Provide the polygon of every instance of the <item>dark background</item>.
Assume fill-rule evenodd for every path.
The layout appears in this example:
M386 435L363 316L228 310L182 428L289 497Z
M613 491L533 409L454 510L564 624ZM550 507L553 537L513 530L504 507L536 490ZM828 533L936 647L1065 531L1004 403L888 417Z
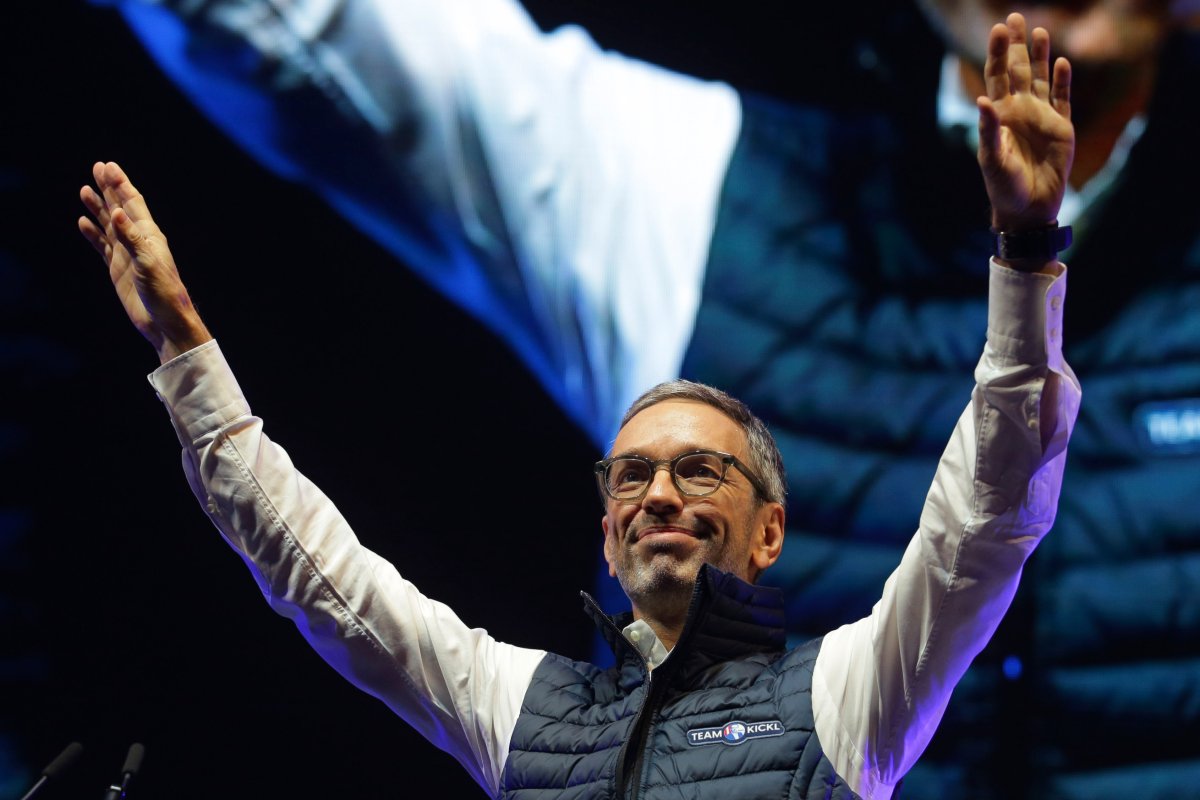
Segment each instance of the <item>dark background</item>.
M79 189L95 160L119 160L151 202L196 301L270 433L338 504L367 544L393 561L424 591L504 640L586 658L593 644L576 592L593 586L600 541L599 510L588 466L598 455L497 339L413 277L309 194L268 175L224 138L159 74L112 9L65 0L22 4L4 11L0 271L0 609L0 797L20 797L43 765L73 739L85 743L83 761L46 797L96 797L116 775L130 741L145 742L148 755L135 797L408 797L421 789L448 798L478 794L450 758L425 744L381 704L354 689L318 660L288 623L270 614L243 566L198 511L183 479L173 430L143 376L157 366L153 351L127 324L99 261L75 231ZM907 90L930 80L941 53L917 14L905 3L739 3L704 12L685 2L542 0L528 5L545 27L579 21L605 45L689 72L789 98L863 107L907 103ZM492 461L513 452L539 454L542 484L515 493L490 479Z

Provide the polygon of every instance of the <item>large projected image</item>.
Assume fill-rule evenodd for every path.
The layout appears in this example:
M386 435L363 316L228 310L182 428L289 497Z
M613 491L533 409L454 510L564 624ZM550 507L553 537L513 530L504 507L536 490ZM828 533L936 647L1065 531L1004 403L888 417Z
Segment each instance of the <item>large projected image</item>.
M600 466L600 503L590 465L628 437L623 411L654 383L681 378L714 386L745 402L770 428L786 466L786 535L761 584L780 589L791 648L870 615L922 522L948 505L929 484L975 385L984 338L1006 329L988 285L995 224L1007 224L979 174L980 96L1008 96L984 70L991 27L1012 10L991 0L797 8L781 2L703 11L686 4L391 0L124 2L30 11L27 29L60 26L54 42L22 42L5 62L37 77L8 87L12 116L3 190L21 214L7 219L4 367L15 376L0 452L13 476L0 519L0 605L17 646L7 649L1 791L19 796L68 741L85 740L85 755L62 782L86 792L113 773L130 741L146 741L145 792L191 796L186 777L216 759L231 773L231 794L389 796L420 788L467 796L492 779L435 752L391 713L404 708L348 658L338 668L392 707L382 706L343 683L257 601L254 583L187 496L163 409L141 376L157 366L116 320L101 267L65 223L87 212L103 227L121 181L102 168L89 209L68 207L95 160L117 160L151 201L189 288L256 413L349 520L359 538L428 594L501 641L608 663L614 658L574 600L586 588L609 614L629 610L632 564L610 550L625 480L641 466L690 497L707 497L690 461L631 448L622 479ZM1074 375L1083 391L1054 518L1054 477L1031 477L1007 543L1020 550L1040 520L1055 520L1027 564L1009 610L1004 590L970 601L1002 624L954 689L937 731L898 796L971 798L1187 796L1200 774L1200 528L1200 228L1194 79L1200 78L1200 11L1185 2L1024 4L1035 71L1023 90L1054 107L1057 56L1070 58L1074 160L1050 220L1074 231L1062 253L1071 287L1025 309L1047 323L1048 368L1064 379L1002 414L1052 463L1066 433L1038 409L1068 404ZM970 565L1006 561L1008 548L984 558L966 521L925 569L948 590L904 609L897 624L929 622L918 646L936 665L899 694L918 711L924 683L954 685L954 668L937 661L939 607L986 585ZM695 731L767 724L767 734L696 748L704 759L774 749L776 717L698 721ZM762 471L741 457L713 463L721 492ZM1050 30L1049 70L1042 74L1034 26ZM961 465L986 471L993 454L979 451ZM1006 386L975 400L1006 409ZM302 632L316 642L327 632L300 614Z

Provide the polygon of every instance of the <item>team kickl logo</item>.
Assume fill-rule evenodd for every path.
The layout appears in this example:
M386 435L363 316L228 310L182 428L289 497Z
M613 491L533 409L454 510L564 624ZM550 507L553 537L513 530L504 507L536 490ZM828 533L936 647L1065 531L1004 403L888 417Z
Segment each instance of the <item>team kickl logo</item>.
M752 722L734 721L719 727L692 729L687 732L689 745L697 746L720 743L731 746L737 746L751 739L779 736L785 732L784 726L777 719L772 721Z

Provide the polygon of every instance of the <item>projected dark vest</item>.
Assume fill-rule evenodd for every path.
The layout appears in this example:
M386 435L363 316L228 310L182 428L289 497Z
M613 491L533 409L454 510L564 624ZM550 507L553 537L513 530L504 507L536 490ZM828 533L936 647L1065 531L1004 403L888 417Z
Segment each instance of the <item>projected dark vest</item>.
M957 137L905 120L780 107L745 97L745 123L722 196L702 302L682 376L716 385L743 399L768 421L780 444L789 473L789 527L782 560L765 577L785 590L794 637L820 633L867 614L913 532L941 449L967 400L986 325L987 203L973 155ZM1200 713L1170 699L1192 691L1200 647L1200 435L1200 172L1194 152L1197 113L1191 95L1168 84L1156 100L1149 125L1116 184L1075 228L1066 327L1067 355L1085 388L1056 526L1033 559L1009 618L959 687L933 746L904 786L911 796L999 797L1015 786L1032 798L1055 763L1071 763L1050 781L1057 796L1088 796L1092 768L1130 764L1130 785L1184 786L1188 769L1200 769ZM1200 75L1197 43L1176 40L1167 60L1180 75ZM1166 752L1182 760L1183 772L1139 770L1138 760L1160 761ZM1129 730L1148 731L1137 743L1092 735L1099 729Z

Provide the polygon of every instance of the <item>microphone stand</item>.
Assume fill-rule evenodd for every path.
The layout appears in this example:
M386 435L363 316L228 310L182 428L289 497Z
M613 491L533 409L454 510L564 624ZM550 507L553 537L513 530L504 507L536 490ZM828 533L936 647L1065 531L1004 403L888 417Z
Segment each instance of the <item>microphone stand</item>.
M132 781L139 771L144 757L145 747L139 743L134 743L130 747L122 769L122 777L119 785L115 784L110 785L106 791L104 800L123 800Z
M81 744L77 742L72 742L49 764L44 768L40 777L33 787L20 799L29 800L35 796L45 784L72 765L79 756L83 749Z

